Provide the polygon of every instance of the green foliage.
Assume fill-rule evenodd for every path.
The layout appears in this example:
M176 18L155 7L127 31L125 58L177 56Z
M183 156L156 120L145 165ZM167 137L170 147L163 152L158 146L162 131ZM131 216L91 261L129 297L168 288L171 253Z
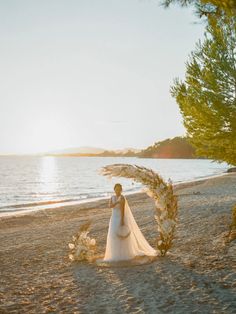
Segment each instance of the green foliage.
M196 12L199 17L206 16L208 17L214 15L219 17L224 15L231 16L236 16L236 1L234 0L163 0L162 3L164 7L168 7L172 4L178 4L183 7L194 6Z
M236 165L236 17L218 18L212 16L209 20L206 29L204 41L197 44L195 51L191 53L189 60L186 65L186 73L184 83L177 78L171 88L172 96L176 99L184 119L184 124L187 130L187 134L191 142L196 148L196 153L201 156L206 156L215 160L228 162L229 164Z

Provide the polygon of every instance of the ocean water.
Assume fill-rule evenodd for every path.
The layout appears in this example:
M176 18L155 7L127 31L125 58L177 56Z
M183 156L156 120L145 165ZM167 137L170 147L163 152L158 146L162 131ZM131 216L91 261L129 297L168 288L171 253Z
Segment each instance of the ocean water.
M123 185L124 194L142 190L142 185L123 178L117 178L109 179L99 174L99 170L105 165L117 163L124 163L135 164L151 168L159 173L166 180L171 179L173 183L185 182L222 174L226 171L228 167L225 163L219 164L210 160L198 159L160 159L125 157L49 157L13 156L2 156L0 159L0 213L2 214L11 212L61 206L74 204L93 199L108 197L113 193L113 187L114 183L119 182Z

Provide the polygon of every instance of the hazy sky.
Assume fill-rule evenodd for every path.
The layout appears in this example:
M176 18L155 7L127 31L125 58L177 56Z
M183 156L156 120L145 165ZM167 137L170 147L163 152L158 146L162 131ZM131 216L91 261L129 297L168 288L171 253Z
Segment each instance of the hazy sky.
M190 10L184 10L177 7L166 10L159 6L159 1L141 0L0 0L0 153L23 153L38 152L80 146L92 146L110 149L128 147L144 148L159 140L185 134L178 107L168 91L175 76L183 77L187 58L196 41L203 36L203 24L193 24L198 21Z

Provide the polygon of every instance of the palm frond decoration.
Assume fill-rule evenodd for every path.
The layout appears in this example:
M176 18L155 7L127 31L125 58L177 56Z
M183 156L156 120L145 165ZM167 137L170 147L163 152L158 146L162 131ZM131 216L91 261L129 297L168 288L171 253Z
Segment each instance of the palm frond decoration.
M171 247L173 242L175 230L177 223L177 212L178 214L177 196L173 192L173 186L170 179L167 184L160 175L151 169L142 166L126 164L114 164L103 167L99 173L110 178L115 177L121 177L128 178L140 183L145 186L145 191L147 195L154 199L155 205L155 213L154 217L157 224L157 229L159 233L156 240L156 247L160 252L163 257Z

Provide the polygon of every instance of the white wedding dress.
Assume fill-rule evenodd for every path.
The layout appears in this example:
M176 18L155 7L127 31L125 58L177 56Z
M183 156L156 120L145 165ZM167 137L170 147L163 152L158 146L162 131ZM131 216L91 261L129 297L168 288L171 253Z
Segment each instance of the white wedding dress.
M158 252L153 248L149 244L142 233L137 224L130 209L127 199L125 198L124 220L124 224L128 226L131 232L127 238L121 238L116 235L117 230L119 227L121 219L121 211L119 202L112 210L112 214L109 223L106 246L105 255L103 259L104 262L112 262L125 261L130 260L138 256L157 256ZM115 203L116 199L116 195L112 195L112 202Z

